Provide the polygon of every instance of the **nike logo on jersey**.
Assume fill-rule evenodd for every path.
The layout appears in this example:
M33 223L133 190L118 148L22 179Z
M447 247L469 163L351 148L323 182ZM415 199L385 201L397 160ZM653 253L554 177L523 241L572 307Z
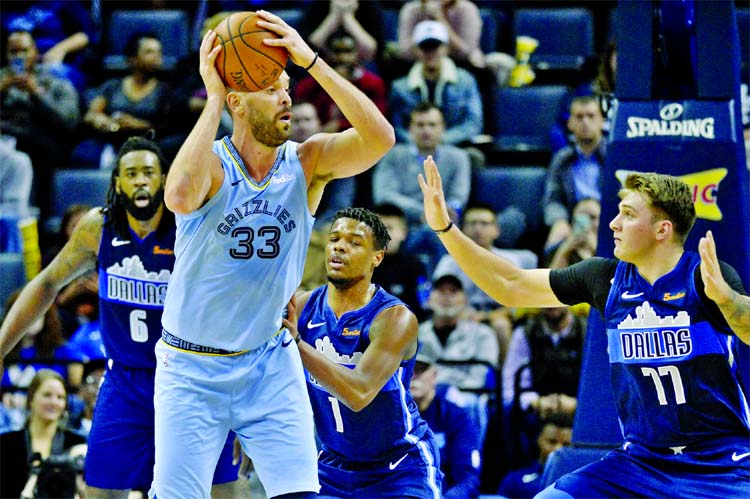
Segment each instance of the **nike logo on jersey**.
M281 347L285 348L287 347L292 343L293 339L289 339L288 341L282 341Z
M312 321L308 321L307 328L309 329L313 329L321 326L325 324L325 322L315 323L310 322Z
M744 458L749 457L750 457L750 452L746 453L738 454L735 452L734 452L731 458L732 458L732 461L736 462Z
M232 182L231 181L231 186L235 186L243 182L245 180L243 179L239 179L239 180Z
M403 456L398 460L394 463L395 462L390 462L389 465L389 470L393 470L409 455L407 454Z
M627 291L626 291L622 293L621 297L624 299L632 299L637 298L643 295L644 294L643 292L634 294L631 294Z
M112 239L111 244L114 247L130 244L132 242L129 240L122 240L116 237Z

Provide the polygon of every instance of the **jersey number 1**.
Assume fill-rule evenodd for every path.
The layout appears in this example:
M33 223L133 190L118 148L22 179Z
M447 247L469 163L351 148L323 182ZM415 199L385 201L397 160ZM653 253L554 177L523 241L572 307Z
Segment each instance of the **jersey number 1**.
M337 398L331 396L327 398L331 403L333 415L335 421L336 427L336 431L340 433L344 433L343 422L339 402Z

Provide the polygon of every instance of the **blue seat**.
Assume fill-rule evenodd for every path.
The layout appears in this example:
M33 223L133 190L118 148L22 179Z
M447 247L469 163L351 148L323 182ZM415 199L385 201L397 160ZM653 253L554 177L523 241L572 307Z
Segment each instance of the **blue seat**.
M288 9L274 9L272 12L280 17L292 27L297 30L299 30L305 13L303 9L297 8L292 8Z
M399 9L394 9L384 8L381 12L383 23L383 34L385 42L398 42L398 25Z
M55 170L53 174L53 216L60 217L70 205L78 203L88 204L92 206L104 206L111 177L111 171L95 169L72 169L70 170Z
M606 448L597 448L577 447L563 447L556 450L549 456L544 468L540 483L542 489L550 485L560 477L598 460L605 456L612 449Z
M736 21L739 34L740 50L741 62L746 66L750 61L750 9L746 8L738 8L736 11Z
M541 228L543 224L543 213L540 201L543 195L546 176L546 168L537 166L521 167L503 167L488 167L474 172L472 180L471 197L471 202L487 203L498 213L510 206L516 206L525 214L528 230L535 231Z
M121 71L127 69L128 65L127 56L125 52L128 41L135 35L141 33L152 33L158 36L162 44L163 56L163 67L167 70L174 68L178 61L188 55L190 38L190 27L187 12L180 10L116 10L112 14L107 31L107 50L103 59L104 69L112 71Z
M479 10L482 23L482 29L480 41L480 47L485 54L491 53L497 51L497 46L499 34L499 21L498 16L502 16L502 13L497 12L493 9L487 8L482 8Z
M497 151L540 151L544 152L550 150L550 131L555 121L560 108L568 92L568 88L562 85L542 85L517 88L503 87L496 90L493 106L494 146Z
M552 69L575 70L580 69L586 59L594 54L594 26L593 17L589 9L579 8L549 8L547 9L520 9L515 12L513 25L515 36L529 36L539 40L539 46L532 55L531 60L532 65L540 69Z
M0 253L0 290L0 318L5 312L4 308L7 300L10 295L25 284L26 280L25 267L22 253Z

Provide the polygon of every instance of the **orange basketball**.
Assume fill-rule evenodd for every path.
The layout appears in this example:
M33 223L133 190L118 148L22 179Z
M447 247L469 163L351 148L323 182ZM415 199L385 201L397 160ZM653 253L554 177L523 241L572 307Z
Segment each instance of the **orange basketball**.
M232 13L219 23L214 30L217 34L214 44L223 44L223 49L218 55L215 62L219 74L226 85L234 90L252 92L266 88L278 79L285 67L288 57L287 49L280 47L274 47L263 44L263 39L280 38L277 34L257 26L257 15L254 11Z

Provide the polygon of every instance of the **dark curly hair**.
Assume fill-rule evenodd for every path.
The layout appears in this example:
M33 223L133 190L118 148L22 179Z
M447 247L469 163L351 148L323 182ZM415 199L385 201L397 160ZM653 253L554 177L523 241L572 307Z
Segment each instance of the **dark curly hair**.
M163 176L168 173L170 164L155 141L153 131L149 131L145 136L135 136L128 138L119 150L115 161L107 196L106 206L102 210L105 216L105 224L112 227L119 238L130 240L130 233L126 213L126 205L122 195L118 194L116 190L116 181L119 175L119 167L121 158L129 152L148 150L157 156ZM165 208L157 232L162 233L166 232L175 226L174 214Z
M385 250L391 239L387 229L378 215L364 208L355 208L351 207L339 210L333 217L332 224L337 220L341 218L350 218L365 223L370 229L372 233L374 243L376 250Z

